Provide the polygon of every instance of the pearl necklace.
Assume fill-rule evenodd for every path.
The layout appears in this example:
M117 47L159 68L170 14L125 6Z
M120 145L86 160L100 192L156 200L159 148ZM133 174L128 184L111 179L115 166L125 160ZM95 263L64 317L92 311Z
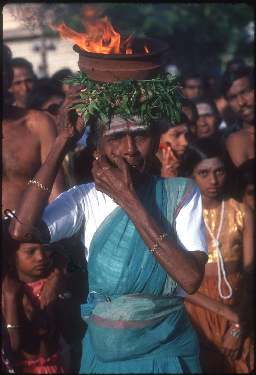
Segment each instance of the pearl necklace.
M222 200L221 209L221 213L219 225L217 232L217 236L215 238L214 236L205 219L205 225L208 231L208 232L212 239L213 246L216 248L217 252L217 260L218 280L218 290L219 294L222 299L227 299L231 298L232 294L232 290L231 286L228 281L226 275L223 258L221 253L220 246L219 238L221 231L223 223L224 213L224 200ZM229 290L228 294L224 296L222 293L221 287L222 275L225 283Z

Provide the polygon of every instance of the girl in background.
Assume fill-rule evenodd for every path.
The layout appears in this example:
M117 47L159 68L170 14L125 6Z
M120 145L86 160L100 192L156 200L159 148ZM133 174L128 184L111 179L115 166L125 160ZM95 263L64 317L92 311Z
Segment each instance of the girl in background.
M208 261L206 265L204 279L199 289L195 294L187 296L185 304L194 326L198 331L201 347L201 361L203 372L210 373L250 373L253 369L253 349L252 328L249 323L250 322L252 301L253 296L250 292L252 288L253 246L253 222L252 213L245 204L241 203L230 197L227 191L228 171L228 162L225 151L212 139L203 139L197 141L188 151L184 161L185 175L193 177L201 190L203 206L203 212L208 241Z
M3 275L2 290L2 320L3 324L2 331L5 343L11 355L11 365L15 372L22 373L47 374L64 373L68 370L63 367L60 354L60 334L62 333L64 337L68 337L68 329L70 323L64 322L60 298L64 294L58 294L58 297L53 301L49 305L45 306L41 298L42 292L47 278L58 279L58 274L63 267L62 260L51 251L54 246L48 246L47 252L40 243L24 243L20 244L16 241L9 239L7 229L4 233L4 246L7 251L4 258L5 264ZM64 284L60 286L56 285L56 292L64 288Z

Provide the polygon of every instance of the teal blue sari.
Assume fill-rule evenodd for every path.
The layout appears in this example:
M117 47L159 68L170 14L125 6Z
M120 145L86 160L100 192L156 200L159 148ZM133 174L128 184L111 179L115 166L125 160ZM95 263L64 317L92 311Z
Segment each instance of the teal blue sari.
M199 361L199 350L197 338L185 311L182 298L174 296L178 285L166 272L149 250L132 222L123 209L118 207L107 217L98 229L92 239L88 264L89 294L87 304L81 306L81 314L89 326L83 341L83 352L80 373L182 373L186 372L195 373L201 372ZM152 176L137 192L143 204L148 211L172 238L176 239L173 223L184 200L192 191L194 187L191 180L181 178L173 179L163 179Z

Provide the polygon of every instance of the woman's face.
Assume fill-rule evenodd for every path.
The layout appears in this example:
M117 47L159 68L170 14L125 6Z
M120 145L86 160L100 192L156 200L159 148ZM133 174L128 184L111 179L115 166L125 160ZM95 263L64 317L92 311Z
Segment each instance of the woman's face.
M226 178L226 174L224 165L220 158L216 157L212 158L206 159L197 164L193 171L193 176L200 189L202 195L208 198L216 198L222 194Z
M196 123L196 134L197 138L204 138L212 136L216 131L217 127L217 121L216 116L211 114L206 114L208 115L199 115L198 119Z
M143 173L147 168L148 164L148 160L154 155L155 145L156 142L153 139L149 131L139 129L131 131L125 127L123 130L109 135L103 135L100 142L100 149L101 153L105 155L109 160L113 164L115 164L115 157L117 156L123 158L127 163L131 167L132 171L136 171L139 173Z
M175 154L175 155L179 157L183 155L188 145L188 127L184 124L182 124L170 129L166 132L161 135L160 140L160 144L165 144L171 147Z

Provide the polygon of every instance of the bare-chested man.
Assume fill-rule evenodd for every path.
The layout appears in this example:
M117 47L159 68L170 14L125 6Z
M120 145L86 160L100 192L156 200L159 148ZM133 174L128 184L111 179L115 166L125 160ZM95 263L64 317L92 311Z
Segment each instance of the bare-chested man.
M2 141L2 216L5 209L16 210L18 204L29 180L33 178L48 154L52 144L56 137L56 127L51 117L38 111L29 110L6 104L4 99L2 130L3 143ZM3 97L7 99L8 90L12 84L13 75L11 65L11 51L4 45L3 84ZM65 188L62 172L60 172L57 177L51 193L50 200L55 199Z
M255 157L255 149L254 145L255 139L255 119L254 108L255 102L254 95L253 72L251 68L247 67L238 67L237 70L227 71L223 77L223 93L233 111L235 112L242 123L242 129L230 135L227 139L226 146L232 160L237 167L244 163L247 160Z

